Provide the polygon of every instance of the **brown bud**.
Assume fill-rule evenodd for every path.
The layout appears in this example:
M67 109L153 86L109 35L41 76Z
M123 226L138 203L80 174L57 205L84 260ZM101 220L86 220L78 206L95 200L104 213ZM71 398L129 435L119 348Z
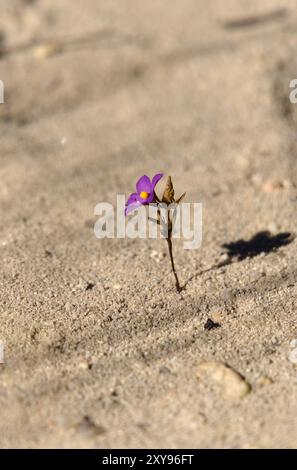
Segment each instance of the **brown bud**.
M174 197L174 192L171 176L169 176L167 180L164 192L162 198L162 202L167 203L165 204L170 204L173 202L175 202Z

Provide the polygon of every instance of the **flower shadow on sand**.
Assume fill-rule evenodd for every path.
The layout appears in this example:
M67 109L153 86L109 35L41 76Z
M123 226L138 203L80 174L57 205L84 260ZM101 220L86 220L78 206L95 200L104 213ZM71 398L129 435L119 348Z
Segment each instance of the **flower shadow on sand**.
M239 262L247 258L255 257L263 253L268 253L277 251L281 247L290 244L295 238L293 234L286 232L279 233L273 236L269 231L264 231L256 233L250 240L239 239L233 242L223 244L224 252L228 255L227 259L219 262L191 276L181 288L185 289L189 282L201 275L214 270L233 263Z
M279 233L275 235L271 235L270 231L262 231L254 235L251 239L246 241L242 239L232 242L223 244L222 247L226 249L228 254L229 258L234 258L238 261L241 261L245 259L250 257L254 257L263 253L269 253L277 250L281 247L290 244L294 238L292 234L288 232Z

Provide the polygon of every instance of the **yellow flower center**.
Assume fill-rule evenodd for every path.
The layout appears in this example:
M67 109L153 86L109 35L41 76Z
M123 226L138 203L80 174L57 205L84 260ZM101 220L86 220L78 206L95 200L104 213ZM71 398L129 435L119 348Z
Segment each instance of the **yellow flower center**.
M144 191L140 193L140 197L143 199L147 199L149 197L149 193L148 193Z

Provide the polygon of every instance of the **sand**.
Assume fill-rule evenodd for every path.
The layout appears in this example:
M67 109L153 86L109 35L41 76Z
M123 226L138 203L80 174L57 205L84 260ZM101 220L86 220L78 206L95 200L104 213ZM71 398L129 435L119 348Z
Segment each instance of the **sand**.
M69 0L1 1L0 25L1 39L0 78L5 84L5 104L0 104L1 136L0 194L1 306L0 338L4 343L5 362L0 367L0 447L141 448L293 448L297 446L297 368L292 359L293 341L297 336L296 316L297 280L296 260L297 158L296 134L297 106L289 103L289 81L297 77L296 43L297 17L295 1L182 0L119 1L77 0L74 5ZM140 175L161 172L172 176L177 193L187 192L186 201L203 203L203 241L200 249L185 251L180 240L174 246L176 264L184 291L176 293L164 240L96 239L94 232L94 206L101 201L115 202L117 193L131 193ZM216 328L204 329L208 318L219 324Z

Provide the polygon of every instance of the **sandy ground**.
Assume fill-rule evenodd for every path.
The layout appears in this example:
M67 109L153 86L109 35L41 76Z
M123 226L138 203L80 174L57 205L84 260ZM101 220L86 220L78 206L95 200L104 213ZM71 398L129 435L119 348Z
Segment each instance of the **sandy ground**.
M58 0L0 0L0 77L5 83L5 103L0 105L1 135L0 195L1 305L0 338L5 344L5 363L0 366L0 447L145 447L268 448L297 446L297 368L289 359L291 341L297 337L296 313L297 279L296 257L297 107L289 103L289 81L297 76L297 2L286 0L198 0L120 0ZM179 241L175 244L176 263L184 289L181 295L175 292L164 240L96 240L93 231L95 205L101 201L115 202L116 193L131 193L138 177L145 173L151 176L159 171L172 175L178 194L187 190L187 201L203 202L203 242L200 250L186 252ZM210 330L203 328L209 317L221 326ZM240 380L247 393L231 392ZM223 371L236 371L231 377Z

